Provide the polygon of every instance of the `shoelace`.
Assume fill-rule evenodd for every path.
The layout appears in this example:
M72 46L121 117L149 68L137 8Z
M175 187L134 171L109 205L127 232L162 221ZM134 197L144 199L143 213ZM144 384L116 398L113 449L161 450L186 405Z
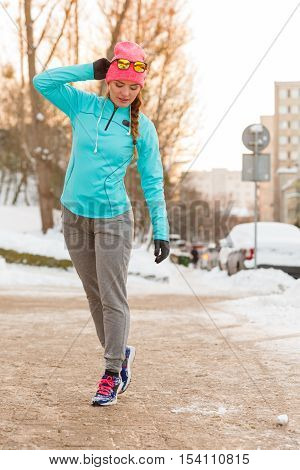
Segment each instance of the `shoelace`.
M114 380L113 376L103 376L99 382L98 383L98 388L97 393L101 394L106 396L110 394L111 390L112 387L113 389L114 384Z

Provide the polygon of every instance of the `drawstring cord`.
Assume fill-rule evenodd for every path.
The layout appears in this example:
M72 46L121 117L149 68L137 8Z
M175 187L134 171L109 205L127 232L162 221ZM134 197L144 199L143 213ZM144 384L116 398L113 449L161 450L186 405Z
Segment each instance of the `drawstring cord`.
M94 153L97 153L98 143L98 126L102 116L107 99L108 98L105 98L101 111L100 115L97 122L96 131L96 142L94 150Z
M97 122L96 131L96 142L94 150L94 153L97 153L98 145L98 128L100 120L101 120L104 109L107 99L108 98L105 98L101 111L100 115ZM131 135L131 104L130 107L130 118L129 129L127 133L127 135Z

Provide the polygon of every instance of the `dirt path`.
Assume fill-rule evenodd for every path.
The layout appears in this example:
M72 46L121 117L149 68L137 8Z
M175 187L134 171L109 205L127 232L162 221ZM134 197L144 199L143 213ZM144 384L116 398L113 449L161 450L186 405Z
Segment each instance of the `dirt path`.
M299 449L299 378L296 357L290 356L288 346L285 352L265 347L265 341L273 341L248 323L243 316L233 315L213 305L214 298L200 298L220 329L219 333L195 298L180 296L156 296L130 298L131 314L130 343L136 346L137 352L131 385L115 406L94 408L90 404L103 365L102 351L99 347L85 296L62 290L58 295L39 288L39 297L0 291L1 361L1 424L0 441L2 449L275 449ZM291 419L287 427L276 427L275 422L276 414L287 413ZM226 337L234 350L230 349L220 332ZM276 340L288 343L290 337ZM246 374L245 368L253 379Z

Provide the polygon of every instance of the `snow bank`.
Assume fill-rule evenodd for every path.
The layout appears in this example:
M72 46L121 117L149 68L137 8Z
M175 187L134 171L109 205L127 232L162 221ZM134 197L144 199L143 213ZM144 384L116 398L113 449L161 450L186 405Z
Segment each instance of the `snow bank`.
M220 304L223 312L238 313L247 316L250 322L260 326L263 330L267 331L269 335L281 336L295 334L295 338L299 335L300 325L300 279L292 281L294 282L286 289L284 293L255 296L225 301ZM298 348L299 350L299 341L297 337Z
M256 270L243 270L230 277L225 271L220 271L219 268L215 268L209 272L201 271L201 282L205 284L209 287L213 286L216 291L228 292L229 296L232 292L243 295L248 293L252 295L259 295L275 293L281 293L295 284L295 279L290 276L286 273L280 270L272 268L264 269L263 267Z
M292 305L290 306L298 307L299 311L299 319L300 317L300 278L293 283L289 289L287 289L283 296L283 298L286 302L287 305Z
M129 292L142 295L146 293L165 294L178 294L208 296L244 297L286 293L289 298L285 297L286 302L295 302L297 288L288 293L288 289L293 287L296 282L292 277L279 270L272 269L244 270L229 278L226 272L215 268L210 272L172 264L169 258L159 264L154 263L154 246L148 251L143 247L133 247L129 267L128 288ZM38 206L0 206L0 247L17 251L52 256L58 259L70 259L61 230L60 211L54 211L55 227L44 235L41 231L41 223L39 210ZM42 268L18 265L10 265L2 260L0 267L0 285L30 284L35 285L78 285L78 277L73 267L67 271L51 268Z
M55 225L53 229L49 229L45 235L41 230L41 220L38 206L0 206L0 218L1 222L0 229L0 247L4 249L11 249L16 251L47 256L52 256L58 259L71 259L66 248L62 233L60 231L60 211L54 209L54 219Z
M9 287L17 289L20 286L28 287L33 286L55 286L59 287L64 286L77 287L81 287L81 282L75 272L74 268L71 268L66 271L62 269L22 265L7 263L4 258L0 257L0 287L5 288Z
M6 249L11 249L16 251L53 257L57 259L71 259L66 248L62 233L61 233L54 229L48 230L44 236L42 233L27 233L25 232L21 233L0 229L0 247Z

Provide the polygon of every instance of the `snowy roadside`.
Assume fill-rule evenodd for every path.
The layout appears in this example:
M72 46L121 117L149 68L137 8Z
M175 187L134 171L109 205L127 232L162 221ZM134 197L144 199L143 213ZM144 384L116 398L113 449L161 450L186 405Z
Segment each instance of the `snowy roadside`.
M37 206L24 207L0 206L0 217L1 221L0 236L0 248L7 250L13 250L19 253L29 253L31 254L52 257L58 260L70 260L70 256L65 244L65 240L61 231L61 224L60 211L54 209L54 221L55 225L53 229L49 229L46 234L42 234L39 210ZM74 276L67 275L72 271L72 269L66 274L60 269L51 268L51 272L46 268L37 268L21 265L12 265L5 263L5 259L0 256L0 285L4 284L8 285L12 282L39 285L47 284L62 285L78 285ZM129 269L129 274L142 277L148 280L152 280L162 282L168 282L168 274L163 265L158 266L154 263L149 263L149 259L147 253L143 247L134 247L132 251L133 255L130 262Z
M279 296L299 282L280 270L270 269L249 270L241 271L235 275L229 277L227 273L216 268L210 272L177 265L172 263L169 258L159 265L154 262L153 250L146 251L144 247L133 249L129 265L128 287L130 293L140 295L144 293L163 294L176 294L189 295L225 297L234 299L275 294ZM66 270L55 268L29 266L6 263L4 259L0 257L0 287L18 286L57 286L82 287L76 271L73 267Z
M255 273L251 271L243 271L229 278L226 273L218 270L217 268L210 272L187 268L172 264L169 258L159 265L154 262L153 248L148 251L143 247L133 247L129 268L129 288L133 287L134 281L138 282L137 294L142 286L150 292L157 293L165 293L192 294L193 289L199 295L215 295L232 297L254 295L280 294L293 285L296 281L281 271L260 269ZM41 255L70 260L61 229L60 211L54 209L54 218L55 226L44 235L41 231L41 223L39 210L38 206L0 206L0 248ZM0 258L0 285L9 285L13 283L32 285L80 286L77 275L74 268L69 268L67 272L60 269L19 265L10 265ZM137 276L145 279L136 280Z
M143 247L133 247L129 265L128 294L132 296L155 295L196 295L200 297L216 297L231 299L221 303L222 309L247 315L250 321L261 325L271 331L280 329L287 334L300 328L300 280L296 280L279 270L272 269L244 270L229 278L227 273L216 268L210 272L172 264L169 258L159 265L154 262L153 247L148 251ZM41 234L38 207L22 207L0 206L1 227L0 232L0 247L55 257L59 259L70 259L60 228L60 211L55 211L56 226L45 235ZM58 295L83 295L82 285L74 268L64 269L9 264L0 256L0 291L18 291L23 294L36 295L37 287L39 294L50 290Z
M219 304L217 304L223 312L227 312L245 315L250 323L258 325L269 338L278 336L278 339L295 338L295 348L300 354L300 344L299 340L300 336L300 279L298 279L282 293L263 295L224 301Z

